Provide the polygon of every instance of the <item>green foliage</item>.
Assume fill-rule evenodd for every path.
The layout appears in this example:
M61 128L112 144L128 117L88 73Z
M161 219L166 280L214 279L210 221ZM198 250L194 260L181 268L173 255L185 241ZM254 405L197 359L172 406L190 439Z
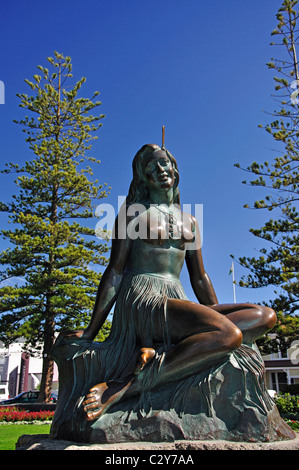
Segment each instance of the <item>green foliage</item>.
M298 432L299 430L299 421L296 420L284 419L285 421L293 430Z
M299 395L292 395L289 393L280 393L274 396L274 400L278 410L281 415L289 426L295 431L299 431Z
M283 352L285 353L291 346L295 338L297 338L299 330L299 316L285 315L280 311L278 311L278 308L281 308L281 303L280 298L277 303L277 322L269 335L265 335L257 340L257 344L262 354L265 355L272 353ZM275 309L275 301L271 303ZM287 309L288 307L287 303L285 309Z
M280 413L290 413L294 414L299 413L299 395L291 395L290 393L286 393L284 394L279 394L275 396L275 403Z
M112 323L108 320L106 320L103 325L95 339L95 341L101 342L105 340L109 335L111 330Z
M89 152L96 133L102 125L101 121L104 116L97 111L101 103L95 99L99 93L95 92L91 99L81 97L80 93L85 77L70 87L72 72L71 58L55 52L54 58L48 58L49 68L38 66L39 74L35 74L32 81L25 80L33 95L19 94L20 104L30 115L17 122L22 128L34 157L22 166L9 162L1 173L16 174L17 193L9 203L0 202L0 211L8 213L8 219L13 228L0 231L2 236L10 242L10 247L0 254L0 263L3 267L0 274L2 285L0 289L0 339L7 343L20 336L25 336L30 345L44 343L44 353L48 354L54 339L55 330L79 328L88 322L93 306L97 288L101 275L99 267L107 264L105 254L108 250L107 246L99 244L93 229L83 222L94 217L94 207L99 204L99 200L107 195L105 188L97 179L92 180L93 172L91 166L99 163Z
M254 187L260 187L266 189L266 194L264 198L254 202L252 209L265 210L271 213L271 218L260 228L251 228L250 232L259 239L265 242L265 247L259 251L259 256L253 258L248 256L239 258L239 263L250 271L249 275L242 276L239 286L253 288L272 285L280 289L275 291L276 297L269 303L276 311L289 315L293 315L298 311L299 291L299 239L298 235L299 223L298 204L299 198L298 193L299 175L298 171L299 153L299 108L297 96L297 90L294 96L294 82L299 89L299 78L296 48L298 36L297 25L298 13L293 9L298 1L284 0L277 14L278 26L272 33L280 42L274 43L283 47L286 56L279 60L271 59L267 67L279 74L274 77L275 89L279 91L277 110L272 113L274 121L263 127L274 139L277 144L277 155L271 162L267 161L263 163L254 162L243 170L251 175L252 181L242 181ZM292 330L286 326L293 339L299 335L298 321L294 321ZM251 207L246 203L245 208Z

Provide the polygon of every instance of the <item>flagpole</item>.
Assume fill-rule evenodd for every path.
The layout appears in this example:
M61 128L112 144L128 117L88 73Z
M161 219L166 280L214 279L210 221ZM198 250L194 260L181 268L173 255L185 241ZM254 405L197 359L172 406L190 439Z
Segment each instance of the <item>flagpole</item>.
M233 273L232 274L233 282L233 291L234 299L234 303L236 303L236 296L235 283L234 268L234 263L232 262L231 268L229 274Z
M236 303L236 297L235 282L234 269L234 265L232 262L232 267L233 283L233 289L234 299L234 303Z

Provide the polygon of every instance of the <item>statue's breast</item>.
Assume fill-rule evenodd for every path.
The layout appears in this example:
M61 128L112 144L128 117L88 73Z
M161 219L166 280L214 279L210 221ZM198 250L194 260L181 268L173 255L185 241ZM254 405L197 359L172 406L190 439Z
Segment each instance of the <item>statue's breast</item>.
M140 214L129 223L128 230L128 235L131 239L135 239L139 238L148 243L154 245L174 245L179 248L183 248L185 243L194 241L194 225L192 217L177 210L173 213L162 212L154 206Z

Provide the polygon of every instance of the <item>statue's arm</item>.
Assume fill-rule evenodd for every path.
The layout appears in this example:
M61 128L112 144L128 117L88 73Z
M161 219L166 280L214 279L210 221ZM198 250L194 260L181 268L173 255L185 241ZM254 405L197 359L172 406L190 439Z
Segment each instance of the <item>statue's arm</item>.
M127 262L132 242L127 236L125 239L119 239L117 229L118 224L116 219L115 228L115 235L112 241L112 244L109 264L104 273L100 282L94 307L90 323L84 331L82 338L89 339L94 339L109 314L117 296Z
M204 305L211 305L218 304L218 300L211 281L208 275L205 270L202 255L200 239L200 234L198 224L194 217L194 224L195 238L194 249L187 249L186 254L186 263L190 278L190 281L194 292L199 302Z

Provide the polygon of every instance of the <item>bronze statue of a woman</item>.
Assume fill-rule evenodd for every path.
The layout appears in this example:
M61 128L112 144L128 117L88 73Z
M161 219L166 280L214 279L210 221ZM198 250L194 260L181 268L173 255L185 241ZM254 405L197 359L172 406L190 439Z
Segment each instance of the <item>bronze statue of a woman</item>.
M178 184L179 176L176 161L169 151L154 144L146 144L138 151L133 162L133 178L126 202L125 213L126 237L118 237L118 219L115 225L115 232L112 243L110 262L102 277L90 323L85 330L65 334L65 338L73 338L77 341L93 341L115 303L112 327L109 338L98 347L100 382L92 384L82 401L87 420L92 421L106 413L111 405L138 394L141 390L150 389L187 378L203 371L221 361L242 344L249 345L273 327L276 321L276 314L272 309L248 303L238 304L219 304L211 282L204 268L199 240L200 236L197 222L193 216L181 212ZM185 260L189 272L191 284L199 303L192 302L187 299L180 281L180 274ZM138 214L138 223L145 227L142 236L130 237L130 229L137 216L130 209L136 204L143 205L144 211Z

